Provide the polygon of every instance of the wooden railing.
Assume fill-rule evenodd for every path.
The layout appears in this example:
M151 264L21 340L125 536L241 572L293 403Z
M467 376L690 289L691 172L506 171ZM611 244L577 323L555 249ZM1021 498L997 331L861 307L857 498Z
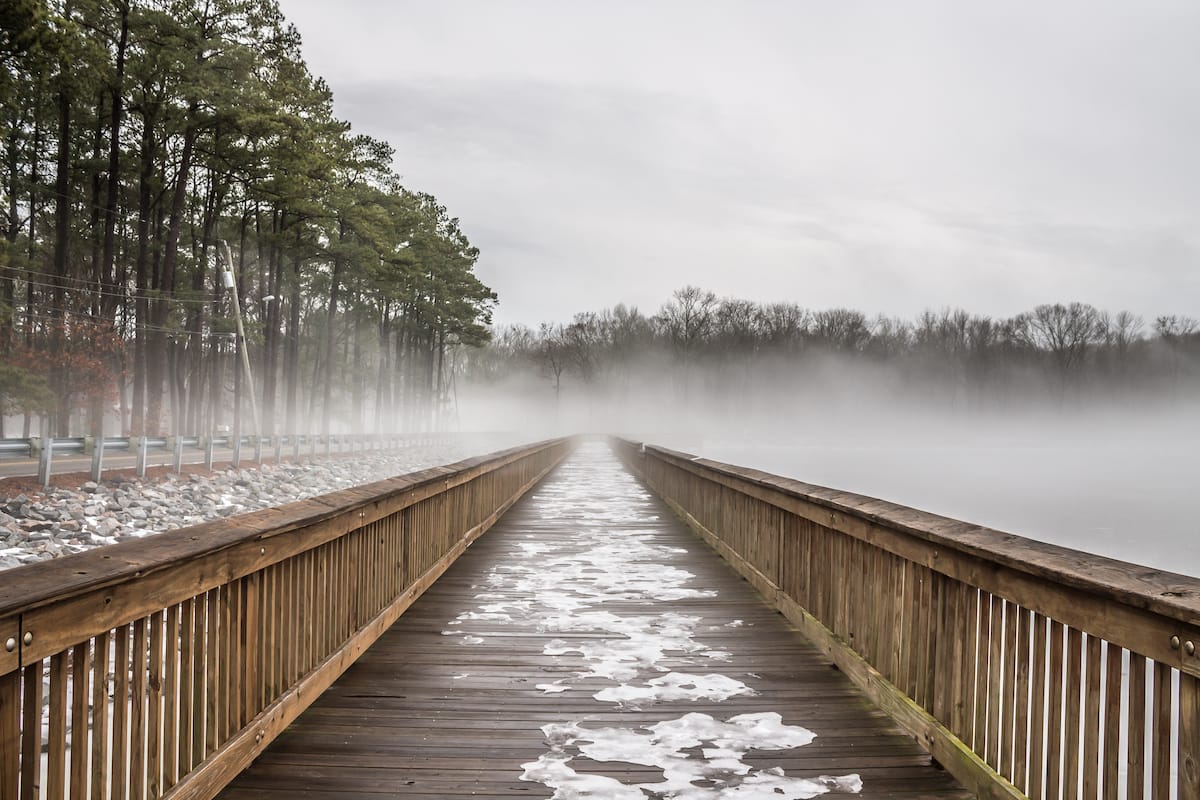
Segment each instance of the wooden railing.
M649 446L617 440L618 453L673 509L831 657L875 702L921 742L940 763L980 797L1200 799L1200 580L1082 553L888 503Z
M51 798L211 798L335 680L505 510L568 453L572 441L556 439L274 508L4 572L0 577L0 800Z

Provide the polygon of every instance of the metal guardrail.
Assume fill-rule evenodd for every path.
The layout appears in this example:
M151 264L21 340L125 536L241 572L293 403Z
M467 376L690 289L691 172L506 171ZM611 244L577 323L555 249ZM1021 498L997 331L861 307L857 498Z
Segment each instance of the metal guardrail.
M91 456L90 478L99 481L105 468L105 455L111 453L129 453L135 456L134 471L139 478L145 476L150 453L171 453L173 457L170 465L175 472L181 472L186 452L202 451L205 469L212 469L217 449L232 451L229 462L235 468L241 464L244 451L251 450L253 463L261 464L267 452L277 464L286 456L292 457L354 453L370 450L386 450L417 445L443 443L458 435L445 433L433 434L280 434L261 436L216 433L209 435L158 437L41 437L0 439L0 461L34 460L38 462L36 475L42 486L48 486L55 458L74 455Z

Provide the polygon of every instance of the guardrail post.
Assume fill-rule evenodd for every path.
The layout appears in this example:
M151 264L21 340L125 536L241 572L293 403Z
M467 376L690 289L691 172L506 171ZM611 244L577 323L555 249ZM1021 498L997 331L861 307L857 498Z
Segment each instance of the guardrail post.
M241 453L242 437L239 432L231 437L232 451L231 465L235 468L239 467L240 463Z
M38 482L45 488L49 488L52 463L53 437L34 437L30 439L30 449L37 453L39 462L38 473Z
M324 455L329 456L331 452L333 436L331 435L323 435L324 443Z
M254 448L254 455L256 464L262 465L262 437L256 434L253 438Z
M298 462L300 455L300 436L297 434L292 434L291 437L293 453L293 460Z
M279 434L275 434L271 436L274 449L274 461L276 465L280 464L282 452L282 443L283 437Z
M105 438L101 435L95 439L91 453L91 466L89 475L91 480L98 483L101 479L103 464L105 444Z
M148 438L143 436L131 438L131 445L136 446L135 473L138 478L144 478L146 473L147 465L147 456Z
M173 451L173 470L176 475L182 473L183 455L183 437L177 436L168 439L168 445Z
M200 437L200 445L204 450L204 465L206 470L211 472L213 467L214 453L214 437L211 435Z
M319 437L311 435L307 435L310 446L310 458L316 457L317 442Z

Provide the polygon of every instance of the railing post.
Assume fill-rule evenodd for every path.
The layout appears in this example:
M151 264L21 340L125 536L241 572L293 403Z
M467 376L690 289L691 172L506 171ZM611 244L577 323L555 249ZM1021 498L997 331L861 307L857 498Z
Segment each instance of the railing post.
M261 465L262 463L262 437L257 434L253 437L254 447L254 455L256 464Z
M91 454L91 466L89 475L92 482L100 482L102 473L103 466L105 443L105 438L102 434L95 439Z
M176 475L182 473L183 455L183 437L177 436L168 440L168 446L172 447L173 451L173 470Z
M214 438L211 434L201 438L201 445L204 449L204 465L206 470L211 472L213 468L214 454Z
M298 462L300 455L300 435L293 433L291 437L293 453L293 460Z
M240 464L242 437L240 433L236 433L231 436L232 450L232 457L231 464L234 468L238 468Z
M277 466L281 461L283 436L279 434L273 434L271 438L274 448L274 461Z
M135 473L138 478L144 478L146 473L147 463L147 454L148 440L146 436L142 436L131 439L131 444L136 448L135 453Z
M37 453L39 462L38 473L38 480L43 488L49 488L52 465L53 437L32 437L30 441L31 448Z

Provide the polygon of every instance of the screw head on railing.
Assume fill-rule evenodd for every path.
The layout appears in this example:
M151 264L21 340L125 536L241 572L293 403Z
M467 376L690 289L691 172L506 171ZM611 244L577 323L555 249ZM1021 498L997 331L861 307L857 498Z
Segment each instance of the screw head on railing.
M1195 654L1196 649L1195 644L1191 641L1186 641L1184 644L1184 651L1186 655L1191 656Z
M1169 642L1171 649L1179 649L1181 641L1178 635L1172 635Z
M15 637L9 637L5 643L5 650L8 652L13 652L16 648L17 642Z
M24 632L23 641L24 645L27 646L31 645L33 642L33 636L32 632Z

